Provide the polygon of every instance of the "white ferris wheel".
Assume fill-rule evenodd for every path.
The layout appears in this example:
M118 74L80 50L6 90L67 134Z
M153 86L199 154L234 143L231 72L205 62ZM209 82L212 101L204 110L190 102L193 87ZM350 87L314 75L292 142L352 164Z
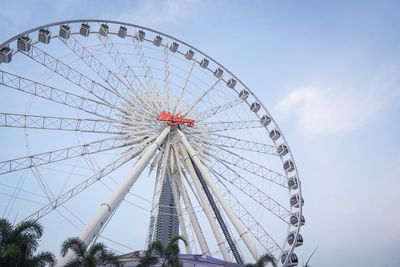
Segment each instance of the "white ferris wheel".
M176 38L149 28L122 22L103 20L71 20L40 26L17 35L0 45L0 131L1 135L0 170L0 193L3 217L11 218L17 223L29 219L35 219L56 229L57 235L63 238L77 235L88 245L102 237L121 207L131 203L131 213L119 216L132 223L142 220L135 208L145 210L147 223L143 227L129 230L143 236L143 245L159 237L161 217L176 221L176 230L190 242L182 249L189 254L199 254L239 263L253 262L267 252L278 258L280 266L295 266L299 262L294 250L304 242L299 230L305 221L302 212L303 200L297 168L288 144L276 122L255 94L237 77L221 64L198 49ZM75 225L74 231L63 225L52 225L52 217L63 218L65 225Z

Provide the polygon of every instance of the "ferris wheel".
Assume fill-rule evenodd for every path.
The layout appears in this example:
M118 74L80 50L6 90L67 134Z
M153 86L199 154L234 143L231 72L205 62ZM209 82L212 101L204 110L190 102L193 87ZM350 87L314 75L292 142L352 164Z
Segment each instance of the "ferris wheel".
M103 20L70 20L40 26L17 35L0 46L0 129L2 150L0 154L0 187L3 216L14 219L16 223L29 219L36 219L55 228L60 238L77 235L88 245L101 238L116 216L132 223L141 219L134 210L127 215L118 215L118 211L128 204L146 210L148 224L130 231L142 235L143 247L153 240L160 238L161 218L167 218L169 233L174 229L189 242L184 251L189 254L201 254L239 263L253 262L267 252L279 259L280 266L296 266L298 262L295 249L304 243L300 230L305 221L302 211L304 202L297 168L286 139L274 119L256 95L236 76L221 64L198 49L176 38L152 29L123 22ZM62 217L66 225L80 219L81 225L73 232L62 225L54 225L51 217Z

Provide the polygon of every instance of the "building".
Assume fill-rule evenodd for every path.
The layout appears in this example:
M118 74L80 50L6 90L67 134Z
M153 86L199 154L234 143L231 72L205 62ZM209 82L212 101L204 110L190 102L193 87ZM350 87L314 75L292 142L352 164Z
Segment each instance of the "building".
M214 267L244 267L236 263L226 261L209 256L204 256L197 254L180 254L180 258L184 267ZM124 264L123 267L132 267L136 266L139 262L141 258L145 256L146 251L138 251L130 253L119 256L120 262ZM154 266L161 266L159 264Z

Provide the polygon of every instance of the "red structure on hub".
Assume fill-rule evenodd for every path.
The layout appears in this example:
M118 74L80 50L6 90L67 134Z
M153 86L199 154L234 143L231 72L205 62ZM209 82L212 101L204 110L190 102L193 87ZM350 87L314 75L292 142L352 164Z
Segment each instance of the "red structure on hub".
M178 114L174 115L171 114L171 112L162 111L158 116L157 119L159 121L166 121L169 126L185 125L189 127L194 127L195 125L195 120L191 119L184 118L184 116Z

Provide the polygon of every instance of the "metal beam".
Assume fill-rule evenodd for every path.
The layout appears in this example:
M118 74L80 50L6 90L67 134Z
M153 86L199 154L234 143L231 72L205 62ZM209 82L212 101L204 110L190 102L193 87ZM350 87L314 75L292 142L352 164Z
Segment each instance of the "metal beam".
M162 143L170 131L170 127L166 127L160 134L153 143L150 144L144 149L145 151L141 158L136 162L134 166L120 184L113 192L107 200L103 203L101 205L91 220L81 231L78 238L83 241L88 246L97 236L103 228L106 222L110 219L112 215L119 206L139 177L153 156L155 152ZM59 260L59 265L62 266L69 262L75 256L71 252Z
M256 246L251 239L249 235L250 235L248 231L244 228L240 221L233 212L209 176L206 168L201 161L196 152L189 143L186 138L184 134L179 130L177 130L178 135L180 140L185 147L192 160L195 164L203 177L207 185L211 190L218 200L225 212L236 229L239 235L246 245L246 246L256 261L262 255L258 251Z
M85 98L51 86L4 71L0 70L0 84L16 90L61 104L66 106L85 111L85 112L99 116L103 118L110 119L116 114L123 111L116 109L110 105L101 102L96 100Z
M217 224L213 216L212 212L200 183L189 156L184 146L179 142L178 144L180 149L181 155L187 171L188 171L192 178L193 183L202 208L207 218L217 242L222 255L225 261L229 261L230 259L226 246L225 242L222 237L218 229Z
M46 130L57 130L74 131L94 133L122 134L121 130L117 128L113 122L105 120L85 119L81 119L61 117L44 116L34 115L21 114L9 113L0 113L0 127L21 128L39 129Z
M77 146L74 146L56 150L14 159L3 161L0 162L0 175L25 169L61 161L82 156L89 154L93 154L127 146L130 143L121 138L108 138L105 139L89 143Z

